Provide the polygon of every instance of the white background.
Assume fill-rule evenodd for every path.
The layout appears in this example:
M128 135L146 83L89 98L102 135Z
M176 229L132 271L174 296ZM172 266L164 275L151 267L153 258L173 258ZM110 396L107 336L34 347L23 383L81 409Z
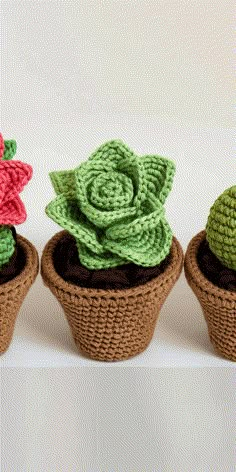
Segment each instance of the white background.
M105 140L120 138L139 154L158 153L174 160L177 168L173 189L166 203L166 213L171 227L185 250L189 239L205 226L210 207L220 193L235 182L233 99L233 1L193 1L107 0L103 1L79 0L1 0L1 129L5 139L16 138L18 145L17 158L34 166L34 177L22 194L29 218L17 230L36 245L40 253L47 240L60 228L45 216L44 208L54 195L48 176L48 171L74 168ZM113 379L115 385L120 378L126 395L131 395L129 376L148 375L158 384L159 374L168 376L168 390L184 389L184 383L172 383L170 372L180 372L185 376L191 370L147 369L151 367L201 367L196 376L214 366L219 368L211 387L216 393L216 402L225 395L226 404L232 399L222 380L223 395L216 378L227 371L232 384L233 364L215 354L208 338L206 326L199 305L182 275L162 309L153 341L144 353L128 361L109 365L84 358L76 351L61 308L39 277L29 293L19 314L12 344L8 352L1 357L2 373L9 381L3 385L4 408L9 408L7 390L23 388L19 377L29 375L28 388L37 397L34 375L45 390L45 403L48 397L47 369L35 370L32 379L24 367L58 367L52 375L66 384L83 371L89 385L90 376ZM174 450L183 448L188 439L188 422L184 427L178 418L182 436L170 438L173 447L165 469L163 465L166 459L164 448L159 448L160 465L155 468L157 453L151 440L146 456L142 451L142 461L134 462L134 449L141 458L137 441L131 454L123 453L122 444L116 438L109 461L103 463L103 455L99 454L89 462L89 430L84 431L87 441L78 447L81 456L81 470L88 472L157 472L183 472L234 471L227 447L221 450L223 468L211 448L205 451L202 464L196 460L196 453L191 447L189 465L181 454L177 455ZM22 459L7 440L4 450L3 472L44 472L45 468L29 461L30 468L21 465ZM154 402L149 405L149 415L158 423L158 414L164 414L163 421L171 427L171 418ZM61 445L57 443L48 471L58 472ZM32 402L26 412L29 422L22 425L24 436L28 428L33 427L34 416ZM65 394L61 400L62 421L71 420ZM78 471L68 451L61 470ZM51 426L38 415L40 435L48 435ZM26 457L35 455L28 439L22 442ZM200 398L204 399L207 373L198 384ZM112 421L107 416L107 422L100 423L99 436L107 438L106 424ZM123 427L131 434L135 425L128 415ZM211 415L211 404L199 416L204 424ZM140 395L146 403L147 384L140 382ZM225 437L224 420L217 423L218 433ZM117 410L123 406L123 396L116 395ZM194 399L189 394L189 414L194 410ZM8 376L9 368L17 366L19 374ZM18 415L10 427L18 429ZM49 453L42 449L42 463ZM61 369L75 366L84 368L67 370ZM21 409L20 395L15 407ZM58 423L56 408L52 417ZM74 424L70 435L77 434ZM166 394L164 388L161 395L162 401ZM113 456L116 444L117 459ZM74 404L73 394L69 404ZM152 428L147 432L152 437ZM230 427L228 440L230 448Z

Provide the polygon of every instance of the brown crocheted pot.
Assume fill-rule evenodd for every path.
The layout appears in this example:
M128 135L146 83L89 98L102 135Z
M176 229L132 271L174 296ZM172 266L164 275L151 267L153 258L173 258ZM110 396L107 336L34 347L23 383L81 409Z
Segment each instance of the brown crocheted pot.
M23 236L17 235L17 244L20 246L24 253L25 259L25 263L23 268L19 274L11 280L0 285L0 353L2 353L8 349L12 338L17 315L27 293L34 281L38 273L39 267L38 253L33 245L25 238Z
M53 253L56 246L65 231L60 231L47 244L43 252L41 263L41 273L45 284L57 298L63 309L71 329L74 340L79 349L93 359L104 361L118 361L134 356L143 351L151 341L159 312L167 296L181 273L183 262L183 251L177 239L173 237L170 262L162 274L141 286L120 290L108 290L89 288L83 288L67 282L56 273L53 262Z
M184 268L187 281L198 299L202 308L204 316L208 326L209 337L216 351L232 361L236 361L236 292L229 291L218 287L208 280L200 270L198 265L197 258L198 250L201 243L206 237L206 233L204 229L194 237L189 243L185 257Z

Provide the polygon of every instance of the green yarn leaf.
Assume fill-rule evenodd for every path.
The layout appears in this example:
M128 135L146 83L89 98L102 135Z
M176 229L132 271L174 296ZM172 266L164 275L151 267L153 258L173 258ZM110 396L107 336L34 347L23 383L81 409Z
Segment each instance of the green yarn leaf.
M142 157L142 163L144 167L146 175L148 188L148 193L151 193L160 200L161 203L164 204L166 199L172 188L175 171L175 166L174 162L166 158L155 155L148 155Z
M12 233L11 229L7 226L0 225L0 269L8 263L15 250L15 240Z
M115 240L104 239L103 245L106 249L117 254L122 258L141 266L145 267L149 267L157 265L169 254L170 248L172 241L172 232L166 220L162 219L159 224L159 225L154 228L146 230L144 228L138 237L136 234L126 238L124 244L124 240Z
M2 159L5 160L11 160L14 156L16 153L17 148L17 144L15 140L4 140L4 153Z
M84 216L81 212L77 204L76 200L67 200L65 195L59 195L58 197L48 204L45 211L48 216L75 237L77 241L82 241L92 252L99 254L104 252L103 248L98 239L98 234L95 229L91 224Z
M131 203L132 203L130 198L130 205L127 208L127 204L123 205L122 201L122 192L116 192L115 196L120 199L120 204L121 208L112 210L109 209L109 201L114 201L114 187L110 185L112 171L108 163L108 167L104 162L95 162L95 163L88 161L75 169L75 175L77 191L76 195L80 209L97 228L105 228L112 224L131 216L135 216L137 210ZM107 179L106 184L97 182L101 175L105 176ZM97 192L97 201L94 200ZM118 172L117 175L114 179L119 177Z
M125 158L125 157L130 158L135 155L133 151L124 143L120 140L112 140L105 143L100 146L90 155L89 160L104 162L106 165L110 165L116 168L117 164Z
M152 155L141 157L136 155L121 140L112 140L99 147L88 159L73 170L49 173L54 188L58 196L46 208L46 214L75 237L81 262L86 267L92 269L108 268L131 262L146 267L159 264L169 253L172 241L172 232L165 218L165 214L163 205L172 186L175 169L175 165L172 161L156 155Z
M84 244L77 241L77 244L80 261L82 265L89 269L106 269L119 266L128 263L127 259L123 258L123 259L117 255L108 251L104 250L102 254L97 254L92 251Z
M236 186L232 186L224 191L216 200L212 206L208 218L206 228L206 238L209 244L211 250L223 265L231 269L236 270Z
M64 170L66 171L61 171L51 172L49 175L54 189L57 195L63 194L66 195L70 196L71 198L75 198L76 190L74 172L73 170Z

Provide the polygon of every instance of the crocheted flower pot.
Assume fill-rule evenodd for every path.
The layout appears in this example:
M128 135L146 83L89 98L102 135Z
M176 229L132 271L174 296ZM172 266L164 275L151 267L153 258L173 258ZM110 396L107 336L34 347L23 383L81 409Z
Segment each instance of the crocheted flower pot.
M4 140L0 132L0 352L4 352L8 347L12 338L16 318L17 314L26 294L34 280L38 272L38 257L36 249L28 240L17 234L14 226L24 222L27 216L25 207L19 195L32 176L33 170L31 166L18 160L12 160L16 153L17 146L15 140Z
M63 309L69 324L75 342L78 348L92 358L101 361L116 361L126 359L142 352L148 345L152 338L160 310L167 296L181 273L183 262L183 251L177 239L173 237L170 253L170 260L164 271L157 277L142 285L127 289L113 290L108 290L80 287L66 281L56 272L53 257L56 246L66 232L62 230L49 240L43 252L41 263L41 273L45 284L57 298Z
M121 360L135 355L144 350L152 338L158 313L167 295L180 273L182 264L182 252L179 244L173 235L165 216L164 204L171 189L176 165L169 159L156 155L137 156L126 144L119 140L113 140L103 144L89 156L88 160L71 170L54 171L49 174L57 196L46 206L46 214L63 228L73 240L71 250L63 247L69 242L63 231L50 240L44 251L42 261L42 275L46 284L56 296L63 307L71 328L76 344L91 357L98 360Z
M186 252L184 266L186 278L190 286L200 302L207 325L210 339L217 352L232 361L236 361L236 291L227 290L218 286L208 279L199 266L198 254L201 246L206 241L206 232L204 229L194 237L189 244Z
M34 246L25 237L18 235L16 237L17 241L17 245L23 259L23 266L21 272L12 279L4 283L0 284L0 352L2 353L7 350L12 339L16 319L17 315L27 293L34 281L38 273L39 267L38 254Z

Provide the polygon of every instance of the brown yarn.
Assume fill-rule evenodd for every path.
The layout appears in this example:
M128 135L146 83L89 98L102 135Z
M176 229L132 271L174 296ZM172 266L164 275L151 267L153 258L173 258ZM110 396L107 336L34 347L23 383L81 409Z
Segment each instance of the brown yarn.
M60 239L65 235L65 231L61 231L49 240L44 249L41 261L41 272L44 282L59 301L64 311L71 329L77 347L94 359L104 361L112 361L125 359L133 356L143 351L148 345L152 338L160 310L167 296L181 273L183 262L183 252L178 240L174 236L171 248L170 261L164 272L157 277L146 283L133 288L118 290L108 290L79 287L71 283L66 282L55 270L53 262L53 255L54 249Z
M170 261L169 254L159 265L152 267L142 267L132 263L119 266L115 268L103 269L88 269L81 264L78 255L78 251L75 238L67 232L60 239L55 247L53 258L54 267L57 273L66 281L81 287L91 288L112 289L122 289L129 288L143 284L156 277L162 272L163 272Z
M12 225L11 229L14 239L16 243L14 252L7 264L3 265L0 269L0 284L6 283L18 275L22 271L25 264L25 254L23 250L20 245L17 244L17 234L15 229Z
M200 244L206 238L206 233L204 229L194 237L189 243L185 257L184 269L187 280L189 284L199 301L203 310L204 316L208 326L209 337L215 349L223 356L233 361L236 361L236 292L223 289L218 287L208 280L200 270L197 260L197 256Z
M200 243L197 255L197 261L200 269L207 279L217 286L226 290L232 291L236 291L236 271L227 267L222 264L212 252L206 239L205 239Z
M10 344L13 334L16 319L18 312L29 289L36 277L38 273L39 264L37 251L33 245L25 238L23 236L17 235L17 243L20 250L24 252L25 262L24 267L18 275L9 281L0 285L0 353L6 351Z

